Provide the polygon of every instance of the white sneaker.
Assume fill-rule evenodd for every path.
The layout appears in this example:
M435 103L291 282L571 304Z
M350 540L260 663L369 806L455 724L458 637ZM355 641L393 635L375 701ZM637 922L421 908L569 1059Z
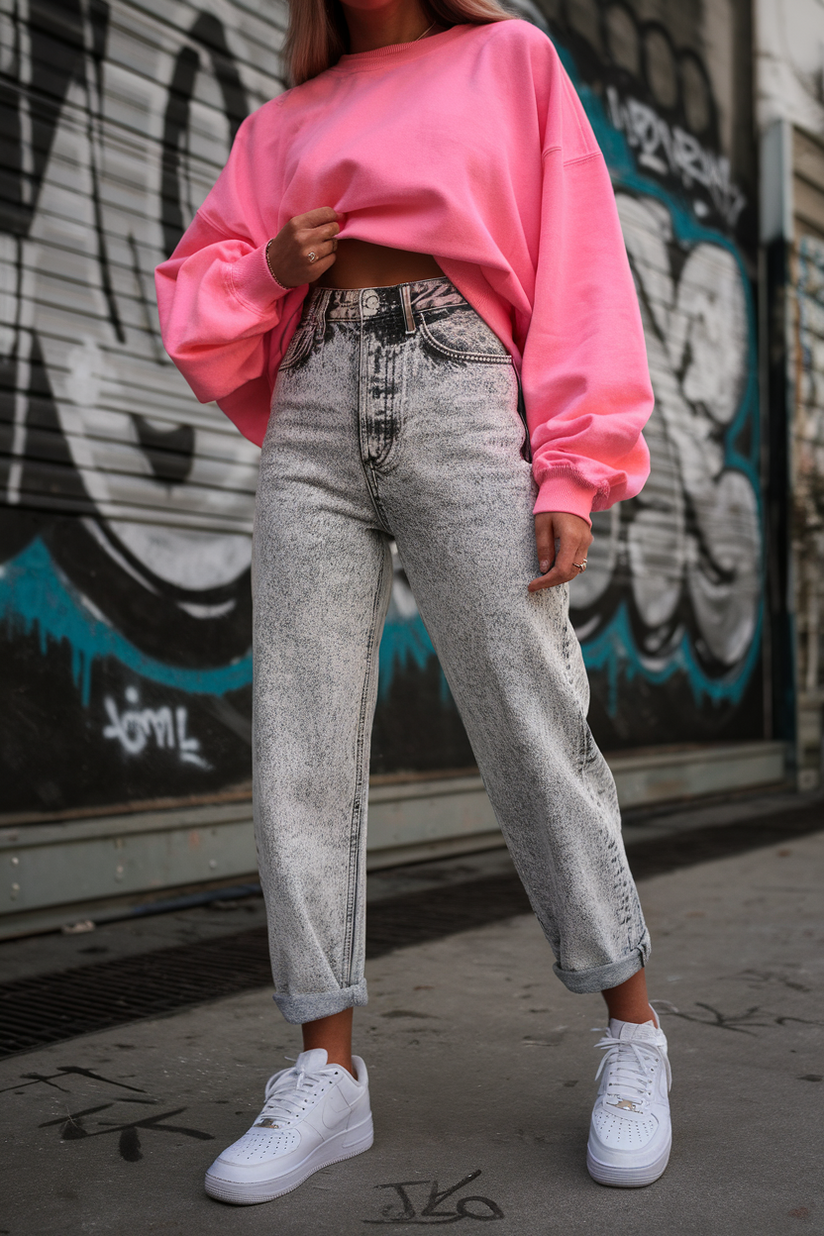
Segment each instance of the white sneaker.
M294 1066L274 1074L266 1084L264 1107L251 1129L222 1153L206 1172L205 1189L212 1198L237 1204L251 1204L269 1201L295 1188L314 1172L329 1165L364 1152L374 1143L366 1065L360 1057L353 1057L357 1080L338 1064L327 1064L327 1052L321 1048L301 1053Z
M587 1151L587 1167L592 1178L600 1184L622 1187L641 1187L652 1183L662 1175L668 1163L672 1139L668 1092L671 1084L666 1035L653 1021L637 1024L611 1019L605 1035L597 1045L606 1052L596 1075L601 1081L592 1116Z

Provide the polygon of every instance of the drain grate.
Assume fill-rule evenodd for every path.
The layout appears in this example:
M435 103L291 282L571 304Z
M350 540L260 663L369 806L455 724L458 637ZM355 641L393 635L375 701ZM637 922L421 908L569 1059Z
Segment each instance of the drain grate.
M0 1057L150 1017L162 1016L191 1006L271 984L266 928L258 927L241 933L0 984ZM366 955L374 958L394 949L443 937L460 930L529 912L529 903L517 877L506 874L444 889L429 890L370 905Z
M0 1058L146 1018L166 1015L188 1007L271 984L266 929L261 927L232 935L0 984ZM454 933L529 912L529 903L516 875L504 874L456 885L409 894L369 905L366 955L373 958L394 950L446 937ZM820 803L788 813L780 820L770 817L682 832L629 846L632 871L640 878L774 844L824 829L824 807Z
M685 867L733 856L755 849L786 843L796 838L824 830L824 799L802 807L790 808L781 816L756 817L726 825L689 829L660 838L637 842L627 847L631 868L636 879L648 878Z
M271 981L265 930L257 929L226 938L194 943L20 980L0 985L0 1056L10 1054L147 1017L158 1016L220 996L236 994Z

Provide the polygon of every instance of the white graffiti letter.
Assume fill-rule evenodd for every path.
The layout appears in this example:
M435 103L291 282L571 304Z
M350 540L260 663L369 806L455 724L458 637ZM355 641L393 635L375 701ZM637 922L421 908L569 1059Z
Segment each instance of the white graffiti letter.
M186 707L180 706L176 708L176 714L178 745L181 760L207 770L211 766L200 754L200 741L193 737L187 737L187 730L188 716Z

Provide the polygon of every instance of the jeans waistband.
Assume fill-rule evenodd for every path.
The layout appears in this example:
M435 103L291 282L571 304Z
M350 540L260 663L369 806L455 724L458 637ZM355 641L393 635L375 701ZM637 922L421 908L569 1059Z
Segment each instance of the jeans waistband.
M415 312L467 305L465 299L446 276L441 276L397 285L355 289L335 289L315 287L310 290L305 303L304 314L313 313L317 318L362 321L388 316L403 315L409 311Z

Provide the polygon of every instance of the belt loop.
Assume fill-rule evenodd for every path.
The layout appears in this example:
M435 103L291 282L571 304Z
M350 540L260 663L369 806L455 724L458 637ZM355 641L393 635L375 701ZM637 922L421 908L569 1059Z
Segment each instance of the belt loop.
M407 282L400 286L400 294L406 327L405 334L409 335L415 333L416 329L412 307L410 286Z

